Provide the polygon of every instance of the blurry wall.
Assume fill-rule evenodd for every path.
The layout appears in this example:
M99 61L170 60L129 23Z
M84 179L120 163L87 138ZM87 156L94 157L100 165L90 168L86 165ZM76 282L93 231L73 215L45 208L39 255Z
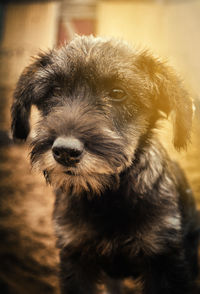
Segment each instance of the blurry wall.
M63 0L61 6L59 22L58 39L58 45L60 45L67 41L71 40L75 34L85 35L94 34L95 30L96 14L96 6L97 0Z
M170 63L176 67L184 78L195 93L199 93L200 87L199 76L200 78L200 0L177 0L133 1L128 1L100 1L97 10L97 33L104 36L110 36L121 37L135 44L149 47L154 52L169 59Z
M55 24L57 22L58 8L58 3L54 2L48 3L20 4L12 4L8 5L5 11L4 29L1 47L1 63L0 67L1 81L1 86L9 86L14 84L20 73L30 60L30 56L32 56L38 52L38 48L43 49L52 48L56 40L57 28Z

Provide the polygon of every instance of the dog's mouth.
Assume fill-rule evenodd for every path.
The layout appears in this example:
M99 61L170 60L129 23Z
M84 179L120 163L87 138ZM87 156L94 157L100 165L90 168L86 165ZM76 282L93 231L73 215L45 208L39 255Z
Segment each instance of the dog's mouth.
M78 167L74 166L72 167L68 167L64 168L62 172L66 175L71 176L80 176L81 174L81 172Z
M64 172L66 175L75 176L78 174L76 173L75 172L71 170L66 170L68 171L64 171Z

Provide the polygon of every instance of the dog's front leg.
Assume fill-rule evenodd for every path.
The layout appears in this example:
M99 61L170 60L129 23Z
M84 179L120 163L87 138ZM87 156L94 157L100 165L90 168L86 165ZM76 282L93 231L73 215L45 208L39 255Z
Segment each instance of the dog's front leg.
M156 256L156 257L151 259L151 260L148 264L144 278L144 288L143 293L146 294L191 294L190 282L190 277L188 267L183 254L180 252L176 252L176 254L172 255L171 254L167 255Z
M95 294L96 292L96 279L95 270L91 271L90 268L89 264L80 262L77 256L67 256L63 250L60 255L60 282L61 294Z

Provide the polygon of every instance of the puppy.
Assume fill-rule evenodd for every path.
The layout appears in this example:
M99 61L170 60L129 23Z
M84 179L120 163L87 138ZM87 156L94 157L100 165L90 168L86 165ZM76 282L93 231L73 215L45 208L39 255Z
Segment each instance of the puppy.
M44 174L46 181L52 185L55 191L56 198L53 218L60 251L60 276L61 294L93 294L98 292L98 284L106 280L109 293L121 293L122 287L116 285L125 278L130 277L142 280L143 294L190 294L193 281L197 274L197 254L198 238L197 213L192 193L183 173L177 164L170 160L162 146L155 137L154 132L158 121L172 113L174 134L173 139L176 149L185 148L190 138L192 122L192 102L173 70L147 52L131 49L127 44L120 41L83 36L77 37L66 46L39 55L37 59L23 71L16 88L12 110L12 131L14 138L25 140L29 133L29 116L32 105L36 105L43 117L37 127L36 135L32 141L31 163Z

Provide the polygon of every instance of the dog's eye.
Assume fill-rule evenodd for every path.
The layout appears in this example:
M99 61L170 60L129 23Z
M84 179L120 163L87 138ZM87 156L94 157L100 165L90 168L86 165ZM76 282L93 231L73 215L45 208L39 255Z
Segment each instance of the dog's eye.
M109 93L109 97L110 97L112 101L116 101L119 102L124 101L127 97L127 93L123 90L119 88L116 88L112 89Z

